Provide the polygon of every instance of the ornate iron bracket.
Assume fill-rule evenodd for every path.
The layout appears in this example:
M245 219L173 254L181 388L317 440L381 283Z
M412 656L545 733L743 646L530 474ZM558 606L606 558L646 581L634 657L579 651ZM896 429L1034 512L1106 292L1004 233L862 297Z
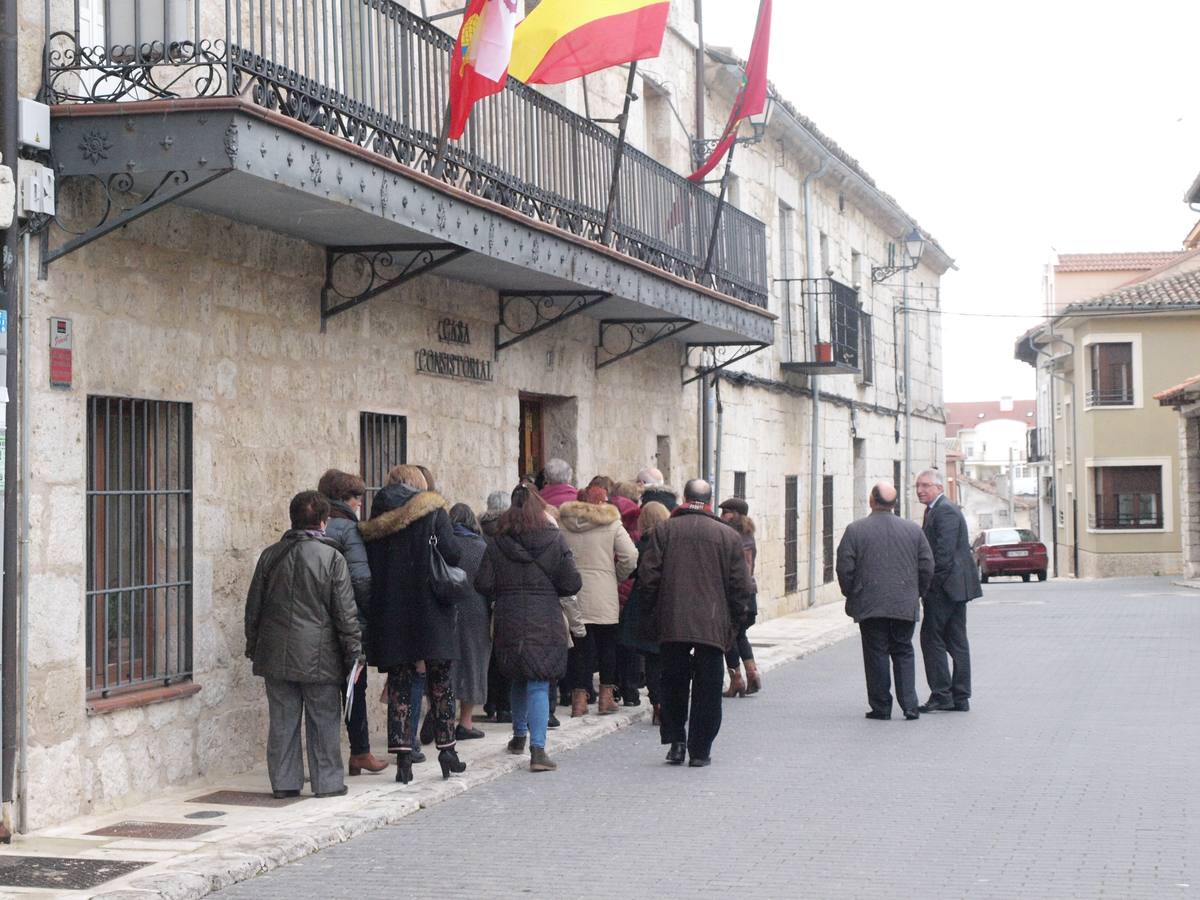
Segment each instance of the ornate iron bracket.
M470 252L466 249L450 243L402 243L396 244L356 247L349 246L327 247L326 252L326 281L322 289L321 312L323 321L366 302L382 293L436 269Z
M599 324L599 338L595 359L595 367L597 371L674 336L696 324L693 320L678 318L656 318L658 319L601 320Z
M64 176L58 183L59 211L45 221L41 231L40 278L45 279L50 263L147 214L208 184L231 170L226 168L205 173L198 178L186 170L172 170L163 174L155 185L144 193L139 193L140 186L134 176L128 173L117 173L105 176L88 174ZM51 223L60 231L73 236L57 247L51 248L49 239ZM71 203L72 192L77 188L79 192Z
M713 349L715 364L708 366L699 365L694 367L695 373L692 377L683 379L681 384L685 386L744 359L769 347L771 343L743 344L718 344L701 343L687 345L688 355L694 349Z
M495 347L496 353L560 323L608 299L612 295L602 292L572 291L501 291L499 298L500 307L499 320L495 328ZM515 336L501 341L501 329Z

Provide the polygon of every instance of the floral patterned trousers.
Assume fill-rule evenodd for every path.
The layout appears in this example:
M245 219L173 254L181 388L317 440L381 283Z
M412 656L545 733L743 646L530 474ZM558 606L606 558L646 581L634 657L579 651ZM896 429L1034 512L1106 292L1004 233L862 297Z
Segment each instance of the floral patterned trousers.
M411 717L420 716L420 704L412 705L412 683L416 674L415 664L403 664L388 670L387 679L388 713L388 749L390 753L413 749L409 738ZM435 738L436 746L440 749L455 747L456 702L451 675L451 660L425 660L427 688L436 725Z

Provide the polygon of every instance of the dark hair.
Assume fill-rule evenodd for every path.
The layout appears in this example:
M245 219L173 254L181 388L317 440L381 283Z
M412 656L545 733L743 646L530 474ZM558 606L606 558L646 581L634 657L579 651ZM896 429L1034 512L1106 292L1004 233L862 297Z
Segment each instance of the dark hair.
M898 501L898 494L889 501L883 499L878 490L878 485L871 488L870 497L870 501L875 505L883 509L894 509Z
M332 468L322 475L318 483L317 490L329 499L344 502L356 497L362 497L365 493L365 482L361 477Z
M463 503L457 503L449 509L449 518L452 523L464 527L477 534L480 534L480 528L475 514L467 504Z
M292 530L304 530L315 529L328 519L330 512L330 505L326 497L317 491L310 490L301 492L294 496L290 503L289 510Z
M588 487L601 487L605 492L606 496L612 494L615 483L611 477L604 475L597 475L589 482Z
M426 490L432 491L436 491L435 483L433 474L427 467L418 464L414 467L419 470L424 477L426 485Z
M521 483L512 491L512 505L500 516L497 533L513 535L554 527L546 514L546 504L534 487Z

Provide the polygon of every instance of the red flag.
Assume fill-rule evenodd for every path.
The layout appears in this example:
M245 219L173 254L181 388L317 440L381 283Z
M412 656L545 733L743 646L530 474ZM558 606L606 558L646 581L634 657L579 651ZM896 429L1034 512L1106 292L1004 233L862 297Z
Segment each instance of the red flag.
M701 181L724 157L736 139L740 122L747 117L761 113L766 107L768 89L767 76L772 0L761 0L756 27L741 87L733 105L727 124L717 145L709 157L688 179L694 182Z
M517 0L471 0L466 10L450 63L450 118L449 139L462 137L473 103L501 91L505 86L512 45L513 31L520 18Z

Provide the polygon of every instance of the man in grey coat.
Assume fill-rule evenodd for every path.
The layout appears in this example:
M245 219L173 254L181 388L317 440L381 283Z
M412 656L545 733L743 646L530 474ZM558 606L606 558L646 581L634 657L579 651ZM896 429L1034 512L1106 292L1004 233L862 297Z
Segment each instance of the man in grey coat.
M928 588L934 571L933 553L919 525L894 514L898 494L891 484L880 481L870 492L871 514L848 525L837 551L836 571L840 587L846 598L846 613L859 623L870 711L865 714L868 719L890 720L893 700L890 690L889 656L894 670L897 700L907 720L919 719L912 640L921 599Z
M247 597L245 612L246 656L253 661L253 674L265 678L269 712L268 771L275 797L297 797L304 781L299 739L301 718L305 719L309 775L315 797L339 796L346 793L340 752L341 700L348 674L355 662L364 662L351 578L343 554L328 543L323 533L331 510L328 501L316 490L297 493L290 505L291 530L260 555Z

